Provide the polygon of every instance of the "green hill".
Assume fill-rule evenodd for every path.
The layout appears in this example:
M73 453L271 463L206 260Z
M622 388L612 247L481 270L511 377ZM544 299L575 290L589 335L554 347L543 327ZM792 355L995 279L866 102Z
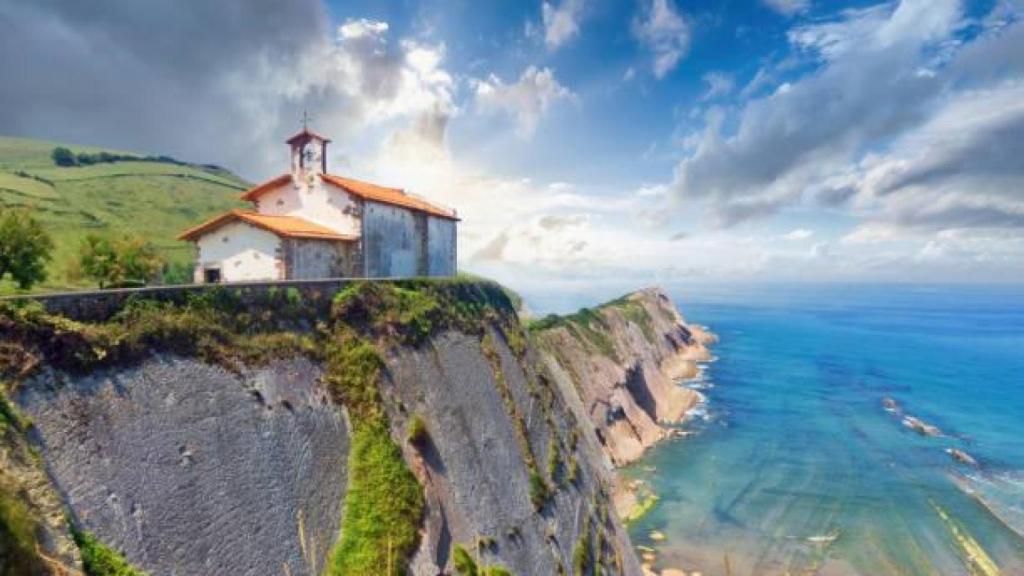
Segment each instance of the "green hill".
M218 167L182 163L166 157L155 158L96 148L25 139L0 137L0 208L27 207L50 233L55 243L54 257L49 266L49 278L35 290L49 290L89 286L88 281L68 279L68 264L76 260L81 239L89 233L139 235L156 245L165 259L180 266L191 262L192 254L190 245L175 239L182 230L226 209L243 205L238 199L239 193L248 187L248 183L229 171ZM120 156L129 155L139 160L124 160L65 167L56 166L50 154L56 146L65 146L76 154L98 155L102 152ZM6 280L0 283L0 293L11 293L15 288Z

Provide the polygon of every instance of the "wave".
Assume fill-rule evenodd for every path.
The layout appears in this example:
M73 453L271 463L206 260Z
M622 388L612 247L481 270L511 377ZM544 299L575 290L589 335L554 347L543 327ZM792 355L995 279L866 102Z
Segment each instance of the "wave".
M985 507L990 513L1009 529L1024 539L1024 470L989 472L983 471L955 473L953 479L955 484Z

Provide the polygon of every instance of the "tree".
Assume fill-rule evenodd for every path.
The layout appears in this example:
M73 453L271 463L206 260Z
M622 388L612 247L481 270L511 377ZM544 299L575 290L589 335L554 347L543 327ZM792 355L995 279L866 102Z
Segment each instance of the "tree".
M25 210L0 210L0 281L8 274L21 289L28 289L47 278L45 265L51 258L53 241L40 224Z
M163 263L154 246L140 238L128 237L114 240L90 234L83 241L80 248L80 269L84 275L96 281L101 289L133 285L143 285L157 278Z
M163 261L152 244L137 237L123 239L115 244L124 277L124 281L132 283L140 283L144 284L158 278L163 265Z
M52 151L51 156L55 164L63 167L76 165L76 158L73 152L69 149L65 147L55 147Z
M161 274L161 283L166 285L191 284L194 280L194 266L191 264L187 264L179 262L170 262L164 264Z

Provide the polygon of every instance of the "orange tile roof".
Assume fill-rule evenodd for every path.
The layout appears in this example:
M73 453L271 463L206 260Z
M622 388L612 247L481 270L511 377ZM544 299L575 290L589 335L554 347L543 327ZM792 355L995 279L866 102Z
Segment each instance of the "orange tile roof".
M260 184L248 190L241 195L241 199L253 201L259 196L266 192L277 188L291 181L291 176L288 174L283 174Z
M235 209L219 215L205 222L182 233L178 238L182 240L195 240L206 232L211 231L232 220L240 220L283 237L334 240L343 241L357 241L358 237L351 235L340 234L331 229L297 217L261 214L247 210Z
M407 208L427 213L432 215L454 220L458 220L455 212L432 204L424 200L408 194L401 189L384 187L361 181L328 174L320 174L325 181L340 187L353 194L363 199Z
M381 203L403 207L427 213L436 216L453 220L459 220L454 211L437 206L407 193L403 189L385 187L353 179L322 173L321 178L325 181L340 187L352 194L360 198ZM291 177L288 173L264 182L240 195L241 200L254 201L263 194L290 182Z

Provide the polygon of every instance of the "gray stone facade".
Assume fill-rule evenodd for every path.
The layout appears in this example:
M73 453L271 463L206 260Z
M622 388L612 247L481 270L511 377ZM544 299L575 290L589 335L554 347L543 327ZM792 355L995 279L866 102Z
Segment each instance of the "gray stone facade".
M297 280L359 276L361 271L361 262L357 261L358 253L355 243L311 239L294 238L282 240L283 259L286 278Z
M374 202L366 202L363 210L362 229L364 260L364 276L369 277L454 276L456 271L456 221L431 215L426 213Z

